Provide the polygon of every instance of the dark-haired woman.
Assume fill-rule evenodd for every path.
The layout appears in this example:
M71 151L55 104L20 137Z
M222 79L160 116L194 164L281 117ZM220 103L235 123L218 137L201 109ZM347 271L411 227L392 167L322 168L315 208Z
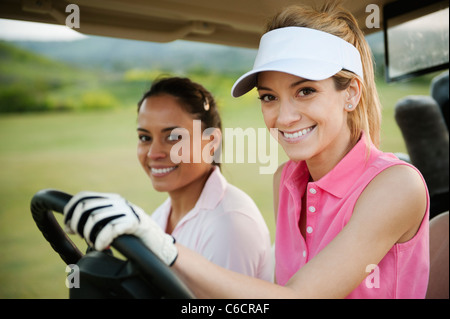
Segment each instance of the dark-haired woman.
M213 263L233 271L269 281L273 278L272 256L269 232L266 224L254 201L244 192L226 181L220 170L220 164L214 161L216 155L221 149L221 120L213 96L202 86L186 78L171 77L156 80L138 103L138 142L137 153L139 161L152 182L154 189L161 192L167 192L169 197L152 215L153 221L180 244L197 252ZM93 243L97 250L103 250L107 245L102 246L102 231ZM72 201L76 202L85 196L92 197L92 192L75 195ZM101 194L99 196L111 196L121 202L120 196L111 194ZM138 207L133 206L134 211L139 214L146 214ZM72 222L77 223L77 212L74 212ZM120 226L107 228L113 232L118 230ZM118 204L117 208L118 216L123 207ZM112 223L120 224L122 220L118 219ZM95 200L90 199L91 204L95 206ZM145 215L140 221L148 219ZM172 243L172 238L167 236Z

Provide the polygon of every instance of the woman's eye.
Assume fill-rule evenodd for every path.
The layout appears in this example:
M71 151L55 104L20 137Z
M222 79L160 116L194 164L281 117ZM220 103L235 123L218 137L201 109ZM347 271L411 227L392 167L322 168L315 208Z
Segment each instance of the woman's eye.
M258 97L261 101L266 102L270 102L276 99L275 98L273 95L267 94L263 94L265 95L262 95Z
M298 95L301 96L307 96L317 91L313 88L303 88L299 90Z
M139 135L138 137L139 141L144 143L147 142L151 141L151 137L146 135Z
M170 135L169 135L167 139L169 140L167 141L178 141L182 139L182 136L179 134L172 134Z

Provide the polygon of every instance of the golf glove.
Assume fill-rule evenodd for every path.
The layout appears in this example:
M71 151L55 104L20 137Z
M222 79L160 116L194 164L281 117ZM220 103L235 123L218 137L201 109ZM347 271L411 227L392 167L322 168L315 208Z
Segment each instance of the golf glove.
M118 194L87 192L79 192L69 201L64 208L64 223L68 233L77 234L84 238L90 246L99 251L106 249L118 236L126 234L133 235L141 239L145 245L161 259L166 265L171 266L177 258L178 252L174 243L175 241L173 237L165 233L141 208L130 203Z

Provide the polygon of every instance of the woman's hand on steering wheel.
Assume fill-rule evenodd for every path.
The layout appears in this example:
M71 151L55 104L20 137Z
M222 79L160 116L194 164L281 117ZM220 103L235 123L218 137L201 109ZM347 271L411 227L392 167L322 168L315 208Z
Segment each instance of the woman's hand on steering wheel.
M161 259L166 265L171 266L177 258L178 252L174 242L174 238L166 233L139 207L129 202L124 198L117 194L92 192L80 192L74 196L64 207L64 222L67 232L75 233L86 239L89 245L95 249L100 251L105 249L112 243L114 239L124 234L133 235L141 239L143 243Z

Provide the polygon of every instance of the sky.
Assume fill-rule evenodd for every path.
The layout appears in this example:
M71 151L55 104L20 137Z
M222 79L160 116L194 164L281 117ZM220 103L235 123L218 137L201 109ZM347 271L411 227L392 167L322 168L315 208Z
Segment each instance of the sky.
M42 23L19 21L16 20L0 19L0 40L5 40L9 41L16 40L50 41L69 41L79 39L87 36L81 34L66 26L46 24Z

